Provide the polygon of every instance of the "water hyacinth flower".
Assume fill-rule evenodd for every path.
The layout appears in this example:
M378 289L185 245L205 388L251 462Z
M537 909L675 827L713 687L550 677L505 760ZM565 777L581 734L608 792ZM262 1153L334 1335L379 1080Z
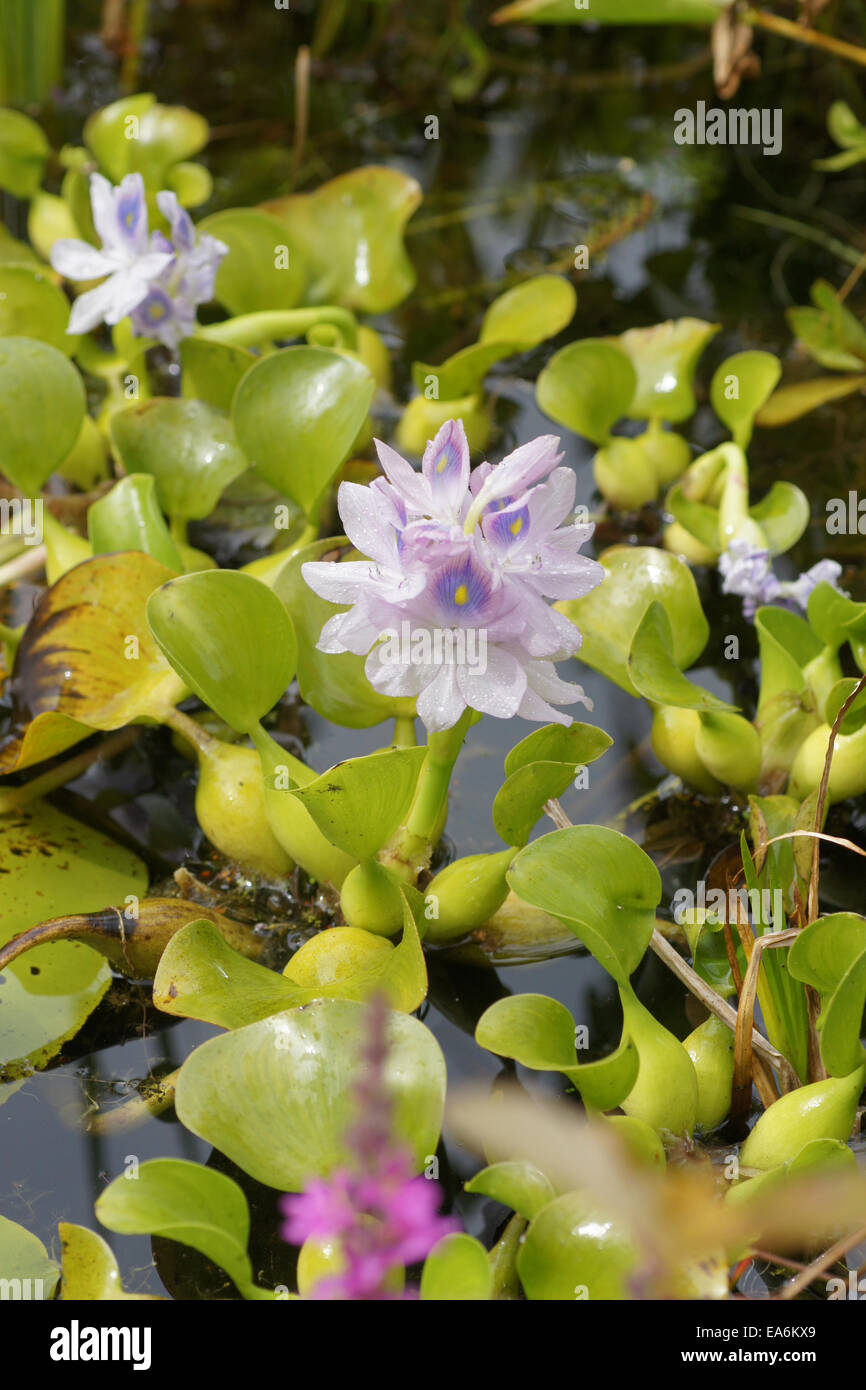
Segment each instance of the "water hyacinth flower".
M375 689L388 696L417 697L417 711L430 733L451 729L467 708L507 719L517 715L539 722L571 723L571 719L553 706L580 702L592 708L581 687L561 680L554 664L578 652L581 639L577 628L547 601L582 596L604 579L604 568L579 552L594 530L592 526L566 524L574 504L576 481L571 469L559 467L558 439L545 435L522 446L496 465L484 463L472 471L463 423L449 420L427 446L419 474L389 446L376 441L383 476L368 486L343 482L337 502L347 537L368 560L347 563L309 562L302 567L305 580L321 597L350 608L326 622L318 641L319 650L367 655L365 673Z
M172 348L194 331L196 307L212 298L216 273L228 247L207 234L197 238L191 219L180 206L174 193L164 191L157 195L157 204L170 225L170 239L159 232L149 233L144 181L139 173L127 175L117 187L96 172L89 181L94 226L102 244L98 249L79 239L62 238L54 243L51 253L51 266L68 279L80 281L107 277L101 285L79 296L72 307L67 332L73 334L88 332L102 322L112 326L131 315L134 335L152 337Z
M752 621L758 607L773 604L784 607L790 611L806 610L810 594L819 583L824 582L836 587L843 568L836 562L824 559L792 581L780 581L773 571L769 551L743 541L733 541L719 558L718 569L723 579L722 592L743 597L743 613L747 620Z
M443 1195L439 1182L415 1175L411 1152L394 1142L392 1127L392 1104L383 1078L388 1046L386 1032L388 1008L383 996L375 996L368 1003L367 1034L355 1096L358 1118L346 1135L346 1145L352 1155L352 1165L337 1169L327 1178L310 1181L303 1193L286 1195L281 1203L285 1218L283 1238L298 1246L309 1238L339 1240L344 1260L342 1273L316 1282L312 1295L316 1299L378 1300L396 1297L387 1280L395 1271L421 1260L442 1237L460 1229L458 1221L437 1215Z

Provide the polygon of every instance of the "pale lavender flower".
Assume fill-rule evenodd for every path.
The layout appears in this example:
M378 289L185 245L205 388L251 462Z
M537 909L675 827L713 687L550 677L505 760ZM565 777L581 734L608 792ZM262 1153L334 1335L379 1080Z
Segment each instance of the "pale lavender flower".
M564 524L574 502L575 475L559 465L558 440L548 435L519 448L495 467L486 462L470 473L468 446L461 421L448 421L428 445L419 474L389 446L376 442L384 476L367 487L343 482L337 499L346 534L367 560L348 563L311 562L303 566L304 579L322 598L351 607L325 623L318 643L320 650L367 655L366 674L374 688L392 697L416 697L418 714L431 733L452 727L467 707L505 719L518 715L536 721L572 722L552 705L581 702L592 708L581 687L560 680L553 664L577 652L581 637L576 627L547 603L548 598L577 598L595 587L605 577L602 566L578 553L594 528ZM411 660L390 660L383 635L403 630L409 624ZM468 637L483 638L484 666L464 655L479 648ZM445 633L455 640L439 644L433 639Z
M194 224L173 192L164 191L157 194L157 205L170 224L170 241L157 231L153 235L153 242L171 253L171 260L151 286L146 297L132 314L133 331L138 336L153 337L172 349L195 331L197 306L213 299L217 270L229 248L222 242L207 234L196 235Z
M217 268L229 248L207 234L197 238L191 219L179 205L176 194L166 191L157 195L158 206L170 224L170 239L159 232L149 233L144 183L141 174L130 174L115 188L101 174L92 174L90 186L94 225L103 245L98 249L79 239L59 239L52 248L51 265L67 278L80 281L108 276L104 283L78 297L72 307L67 333L86 333L102 321L111 326L131 315L134 335L152 337L172 348L196 329L196 306L212 298Z
M68 238L57 239L51 250L51 265L62 275L71 280L84 281L107 276L103 284L79 296L72 307L67 333L88 332L100 322L115 325L137 308L147 295L151 282L165 270L172 258L171 249L154 249L149 240L144 183L141 174L129 174L115 188L100 174L94 172L89 183L94 226L102 244L98 249L81 240Z
M421 1261L442 1237L460 1229L457 1220L437 1215L443 1192L437 1181L416 1175L410 1151L393 1139L393 1107L383 1078L387 1052L387 1003L378 995L368 1003L368 1035L355 1095L358 1118L346 1135L346 1145L352 1156L352 1164L335 1170L328 1178L310 1181L302 1194L286 1194L281 1203L285 1218L283 1239L298 1246L310 1238L339 1240L346 1266L341 1274L319 1281L311 1294L316 1299L382 1300L395 1297L386 1284L391 1271Z
M793 612L806 609L810 594L819 583L826 582L835 587L842 570L839 564L830 560L822 560L792 581L780 581L774 573L769 552L744 541L733 541L719 558L718 569L723 578L722 593L738 595L743 598L743 613L747 620L753 620L758 607L774 604Z

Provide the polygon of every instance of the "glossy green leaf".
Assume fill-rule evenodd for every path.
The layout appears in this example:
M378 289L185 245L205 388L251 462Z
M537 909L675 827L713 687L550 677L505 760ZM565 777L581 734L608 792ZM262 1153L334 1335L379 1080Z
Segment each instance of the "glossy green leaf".
M69 454L78 439L85 414L85 393L81 377L65 355L49 344L31 338L9 337L0 339L0 471L27 496L34 497L50 474Z
M247 733L281 698L293 676L296 662L296 646L292 626L282 602L263 583L237 571L212 570L179 577L162 586L148 601L147 618L156 641L184 682L232 728Z
M292 619L298 640L298 684L304 701L331 723L350 728L366 728L399 714L414 715L415 700L406 698L396 699L382 695L373 688L365 674L365 657L349 653L330 654L319 650L317 646L323 625L337 613L346 610L330 603L313 592L303 579L302 566L309 561L333 560L350 562L359 558L345 537L317 541L301 550L286 562L273 585L274 591L284 603Z
M630 359L637 375L637 386L627 413L634 419L657 418L674 424L689 419L696 409L693 382L698 360L706 345L719 330L719 325L692 318L683 318L662 323L652 327L629 330L614 340Z
M38 269L41 265L39 258L28 244L12 236L0 220L0 265L16 265L25 264Z
M39 191L50 150L50 145L40 125L30 117L19 111L4 108L0 110L0 188L21 199L31 198Z
M247 462L236 441L231 421L227 415L201 401L157 397L112 413L110 424L111 439L127 473L149 473L156 479L159 506L171 516L186 519L206 518L215 507L225 486L247 469Z
M595 443L602 443L620 418L627 415L637 387L637 374L627 354L613 343L600 339L587 339L567 346L556 353L539 375L536 387L536 397L539 407L552 419Z
M729 0L592 0L589 6L583 9L575 7L574 0L514 0L494 13L491 18L494 23L573 24L593 23L610 24L657 24L680 23L712 26Z
M788 968L791 975L818 991L822 998L822 1011L818 1021L821 1056L830 1076L845 1077L860 1066L864 1059L860 1035L866 998L866 918L850 913L838 913L815 920L801 932L788 952Z
M252 961L231 949L217 930L204 919L190 924L173 935L160 960L153 986L154 1004L164 1012L183 1017L191 1017L229 1029L241 1027L290 1008L305 1005L319 998L340 998L361 1000L381 989L393 1009L410 1014L421 1005L427 993L427 972L417 927L411 911L406 911L403 937L399 945L352 975L324 984L303 986Z
M809 597L807 609L808 623L821 642L837 648L845 641L857 636L866 628L866 603L857 603L828 583L823 582L815 586ZM803 664L811 658L808 649L801 654L807 659Z
M464 1185L466 1192L487 1197L511 1208L530 1222L551 1201L556 1198L556 1191L547 1176L531 1163L524 1160L497 1162L483 1169Z
M792 422L823 405L866 389L866 375L856 374L839 377L822 377L781 387L772 394L755 418L755 423L761 427L770 428L782 426Z
M66 1301L94 1301L149 1300L155 1296L124 1293L118 1264L108 1244L99 1234L84 1227L66 1222L59 1222L58 1229L61 1245L61 1300Z
M210 1040L191 1054L181 1070L176 1093L176 1113L189 1130L219 1149L257 1180L283 1191L299 1191L311 1178L323 1178L347 1160L345 1133L355 1114L354 1092L367 1031L367 1012L363 1003L321 999ZM419 1171L437 1146L444 1108L445 1062L432 1032L410 1015L393 1012L388 1017L389 1047L384 1078L394 1103L394 1134L411 1147Z
M0 1214L0 1281L19 1281L18 1291L3 1295L10 1298L50 1300L59 1276L59 1269L55 1262L50 1259L43 1243L24 1227Z
M364 421L375 390L374 378L357 359L321 348L295 346L271 354L251 368L238 387L233 404L233 420L239 444L247 458L273 486L290 497L309 514L333 480Z
M575 623L583 635L580 657L584 663L599 671L632 695L638 695L628 672L628 658L634 636L650 604L657 600L667 612L673 636L673 657L680 670L693 664L705 648L710 628L703 613L692 571L679 558L655 547L617 546L603 553L600 560L606 572L606 579L582 599L559 602L556 607Z
M309 270L304 302L312 304L332 303L370 314L386 312L401 302L415 286L415 273L403 244L403 228L421 201L422 191L416 180L396 169L369 164L350 171L325 183L313 193L289 195L262 205L285 226L293 246L298 246Z
M94 112L85 123L83 140L97 158L102 171L116 184L127 174L140 171L150 192L154 193L166 187L169 168L197 154L208 141L208 124L202 116L186 107L161 105L150 93L140 93L119 100Z
M145 895L148 874L140 859L103 834L79 823L46 803L36 801L0 820L0 874L4 886L0 902L0 945L41 922L55 917L99 910L111 903L122 903L128 894ZM59 1051L63 1042L74 1036L109 987L111 974L101 954L82 944L59 942L34 948L5 968L0 981L0 1075L5 1081L42 1064Z
M735 354L721 363L714 374L710 388L710 399L716 414L729 430L735 442L743 449L747 448L751 438L755 417L769 399L779 382L782 370L779 358L767 352L751 350Z
M88 537L95 554L139 550L150 555L168 568L178 573L183 571L183 562L170 534L156 497L156 481L152 475L133 473L117 481L111 490L91 505L87 515Z
M633 1297L628 1280L638 1263L638 1251L633 1239L622 1226L599 1208L586 1193L574 1192L560 1197L543 1209L531 1224L518 1256L518 1271L527 1299L536 1301L627 1300Z
M832 370L860 371L866 358L866 329L839 298L837 292L826 281L818 281L812 286L811 295L814 307L793 307L786 312L792 330L811 356L822 365Z
M222 411L230 412L235 391L243 375L256 361L254 354L247 349L194 336L183 340L180 347L182 395L196 399Z
M46 343L68 357L74 353L80 340L77 335L69 335L66 331L69 320L69 300L38 266L14 265L0 265L0 338L30 338Z
M97 729L109 731L141 718L159 718L185 694L183 685L161 653L148 628L144 606L150 593L173 573L150 556L138 551L96 556L73 567L43 594L19 645L12 682L19 731L0 751L0 771L8 772L54 756Z
M599 1110L610 1110L622 1103L632 1090L638 1075L639 1061L636 1049L626 1032L615 1051L600 1060L580 1064L577 1059L574 1020L565 1006L547 996L535 994L521 994L500 999L489 1007L478 1022L475 1037L478 1045L500 1056L510 1057L532 1070L556 1070L566 1075L578 1089L585 1104Z
M842 148L853 148L866 144L866 127L858 120L850 106L845 101L837 100L832 103L827 114L827 128L832 137Z
M424 394L431 380L436 382L437 400L455 402L480 391L487 372L499 361L522 351L521 345L518 341L505 342L497 340L472 344L454 354L440 365L417 361L412 363L412 379L417 390Z
M222 1173L194 1162L168 1158L151 1160L140 1164L133 1179L125 1174L115 1179L97 1198L95 1209L98 1219L111 1230L124 1235L150 1235L171 1239L196 1250L225 1270L243 1295L255 1297L253 1273L247 1250L250 1227L249 1209L244 1193L234 1180Z
M678 483L670 491L665 500L665 508L682 528L702 546L718 557L721 550L720 523L719 513L717 508L688 497L682 486Z
M763 499L749 509L749 516L760 525L766 539L770 552L773 556L785 553L802 537L808 527L811 511L808 499L803 491L795 485L784 481L776 481Z
M361 860L374 856L402 823L410 807L426 750L422 748L392 748L365 756L349 759L336 765L305 787L294 790L292 794L306 809L324 836L332 843L356 859Z
M256 208L235 208L216 213L204 219L198 226L199 232L213 236L229 247L229 252L221 264L216 277L215 298L233 315L295 307L301 301L306 277L305 261L297 246L286 240L288 235L284 222Z
M626 984L647 948L655 922L655 913L662 894L659 873L647 855L625 835L600 826L573 826L544 835L520 851L508 872L508 882L518 897L558 918L575 934L619 984Z
M420 1301L486 1301L492 1298L493 1278L487 1252L479 1241L465 1233L455 1233L446 1236L436 1244L427 1257L423 1267L420 1285Z
M687 679L682 673L674 658L674 642L670 619L664 606L656 600L650 604L635 633L628 659L628 670L632 683L639 693L654 703L698 710L730 710L735 708Z
M523 350L528 350L553 337L569 324L577 307L577 294L571 283L560 275L544 274L528 279L506 291L491 303L485 314L479 335L479 343L518 342Z
M510 751L505 761L506 781L496 794L492 812L494 826L501 839L508 845L524 846L549 800L560 796L573 782L578 768L593 762L611 746L612 740L604 731L590 725L576 723L569 726L549 725L535 731Z

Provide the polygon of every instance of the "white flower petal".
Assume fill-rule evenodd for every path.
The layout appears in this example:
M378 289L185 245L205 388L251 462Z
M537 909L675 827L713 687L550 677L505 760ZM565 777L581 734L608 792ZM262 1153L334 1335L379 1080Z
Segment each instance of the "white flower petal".
M66 278L73 281L84 281L97 279L112 273L118 268L112 258L84 241L71 238L62 238L55 241L51 249L50 261L53 268Z

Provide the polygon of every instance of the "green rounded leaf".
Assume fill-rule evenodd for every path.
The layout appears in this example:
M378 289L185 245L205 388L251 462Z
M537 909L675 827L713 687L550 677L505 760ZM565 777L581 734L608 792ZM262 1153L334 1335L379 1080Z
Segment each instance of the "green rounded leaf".
M614 344L601 339L586 339L563 348L554 355L538 377L536 395L539 407L552 419L595 443L602 443L620 418L628 414L637 386L637 374L627 354Z
M4 886L0 905L0 945L41 922L55 917L101 910L109 903L122 903L128 894L143 896L147 886L146 867L134 855L103 834L80 823L46 803L37 801L0 821L0 875ZM0 1079L9 1080L54 1056L66 1039L73 1037L108 989L112 976L101 954L84 945L60 941L34 948L5 968L0 979Z
M719 325L692 318L682 318L647 328L631 329L619 336L615 341L631 360L637 375L637 386L628 413L633 419L658 418L675 424L690 418L696 408L693 384L697 362L706 345L719 330Z
M224 488L247 469L247 462L235 439L233 426L227 415L202 401L157 397L112 413L110 424L111 439L127 473L149 473L155 478L160 506L169 516L187 519L206 518L216 505Z
M218 269L214 297L233 315L295 307L301 300L306 277L304 258L295 246L288 244L286 226L275 217L255 208L235 208L216 213L202 220L198 227L199 232L220 239L230 250Z
M822 377L782 387L775 391L756 415L754 424L766 428L779 427L794 421L822 405L866 389L866 375L856 374L840 377Z
M95 554L138 550L150 555L168 568L180 573L185 568L156 499L156 481L152 475L132 473L116 482L112 489L89 507L87 516L88 536Z
M345 1145L345 1132L355 1115L355 1090L368 1025L365 1005L343 1000L321 1000L287 1011L209 1041L192 1053L181 1070L176 1090L176 1113L189 1130L218 1148L259 1182L284 1191L300 1191L310 1179L325 1177L349 1158ZM394 1134L411 1147L419 1172L438 1143L444 1106L446 1064L433 1034L413 1016L392 1012L388 1019L389 1050L385 1067L386 1086L394 1102Z
M182 341L180 348L182 393L184 397L191 397L223 411L230 412L235 391L242 377L257 359L248 349L193 336Z
M248 1295L253 1287L253 1273L247 1250L250 1226L249 1210L245 1195L236 1182L225 1174L197 1163L176 1159L155 1159L140 1164L133 1178L125 1174L113 1181L97 1198L95 1209L98 1219L111 1230L124 1235L151 1235L171 1239L196 1250L225 1270L242 1294Z
M624 986L644 955L654 928L656 909L661 897L661 882L657 869L647 855L624 834L599 826L573 826L544 835L519 852L508 873L508 882L518 897L558 918L576 935L620 985Z
M549 725L535 731L513 748L504 761L507 779L496 795L492 811L494 827L506 845L522 846L526 843L547 802L561 795L574 781L577 769L597 759L611 746L612 740L604 731L590 725L576 723L569 726Z
M17 1297L23 1299L50 1300L59 1276L58 1266L49 1257L43 1243L23 1226L0 1214L0 1279L7 1281L20 1281L20 1287ZM8 1297L15 1298L17 1294L11 1293Z
M821 1055L829 1074L840 1078L848 1075L861 1065L864 1057L860 1034L866 997L866 918L850 913L837 913L814 921L801 932L788 952L788 968L791 975L819 992L822 998L822 1010L818 1023Z
M674 658L674 640L668 613L660 602L652 601L635 633L628 659L628 672L636 691L654 703L704 711L731 710L735 708L687 679L682 673Z
M69 321L69 301L60 289L49 279L41 268L33 265L0 265L0 338L31 338L47 343L68 357L74 353L80 340L77 335L69 335L66 331Z
M564 1005L544 995L524 994L499 999L484 1012L476 1028L475 1039L480 1046L500 1056L508 1057L533 1070L556 1070L567 1076L578 1089L585 1104L599 1110L609 1110L622 1103L634 1087L638 1074L638 1053L626 1032L616 1050L601 1060L581 1064L577 1061L574 1020Z
M84 1227L66 1222L59 1222L58 1228L61 1244L61 1299L65 1301L94 1301L147 1300L157 1296L129 1294L124 1292L117 1262L109 1246L100 1235Z
M803 491L795 485L784 481L777 481L759 503L749 508L749 516L760 525L766 539L771 555L783 554L800 539L808 527L811 513L809 501Z
M360 861L374 856L402 823L410 807L426 752L425 748L391 748L365 756L346 760L323 774L305 787L294 789L292 795L301 802L327 840Z
M485 1196L511 1208L530 1222L556 1195L555 1189L545 1174L525 1159L496 1163L484 1168L465 1184L465 1192Z
M436 1244L425 1261L420 1284L420 1300L425 1301L487 1301L492 1297L493 1277L487 1252L478 1240L464 1233L455 1233L445 1237Z
M55 347L32 338L10 337L0 339L0 471L27 496L35 496L52 471L68 456L79 436L87 408L82 378L66 357Z
M703 651L709 635L709 626L703 612L692 572L678 557L655 547L617 546L605 552L599 559L607 573L604 581L583 598L559 603L555 606L573 621L582 633L581 660L608 677L632 695L638 694L628 672L628 657L635 634L650 604L657 600L667 612L673 636L673 659L680 670L692 665Z
M233 420L239 444L250 463L272 484L309 513L334 479L364 421L375 390L374 378L357 359L321 348L296 346L271 354L251 368L240 383L234 399Z
M45 165L50 154L50 145L42 129L36 121L19 111L3 108L0 112L0 188L21 199L32 198L39 190L43 177ZM8 30L3 36L8 43Z
M710 399L717 416L729 429L735 442L743 449L748 447L756 416L772 395L781 377L781 362L774 355L763 351L749 350L733 355L721 363L714 374L710 389Z
M415 919L408 907L404 913L404 935L399 945L360 970L325 984L303 986L250 960L231 948L213 925L204 919L188 924L173 936L161 957L153 985L154 1005L167 1014L195 1018L227 1029L241 1027L293 1007L305 1005L318 998L342 998L361 1000L381 989L395 1010L410 1013L420 1006L427 994L426 966Z
M307 265L308 281L303 302L311 304L332 303L370 314L388 312L405 298L415 286L415 273L403 244L403 227L421 201L422 190L415 180L397 169L368 164L329 180L313 193L291 195L264 204L264 210L282 222L294 246L298 246Z
M227 723L240 732L247 732L280 700L295 672L296 646L291 622L281 602L263 583L237 571L211 570L182 576L163 585L148 601L147 616L154 639L185 683Z
M140 93L117 101L94 112L84 124L84 141L97 159L103 172L116 184L127 174L140 171L150 192L154 193L166 187L170 167L187 160L206 145L209 133L207 121L189 108L164 106L151 93Z
M543 274L531 278L506 291L491 304L485 313L479 336L479 343L518 342L523 350L527 350L554 336L569 324L577 307L577 294L571 283L560 275Z

